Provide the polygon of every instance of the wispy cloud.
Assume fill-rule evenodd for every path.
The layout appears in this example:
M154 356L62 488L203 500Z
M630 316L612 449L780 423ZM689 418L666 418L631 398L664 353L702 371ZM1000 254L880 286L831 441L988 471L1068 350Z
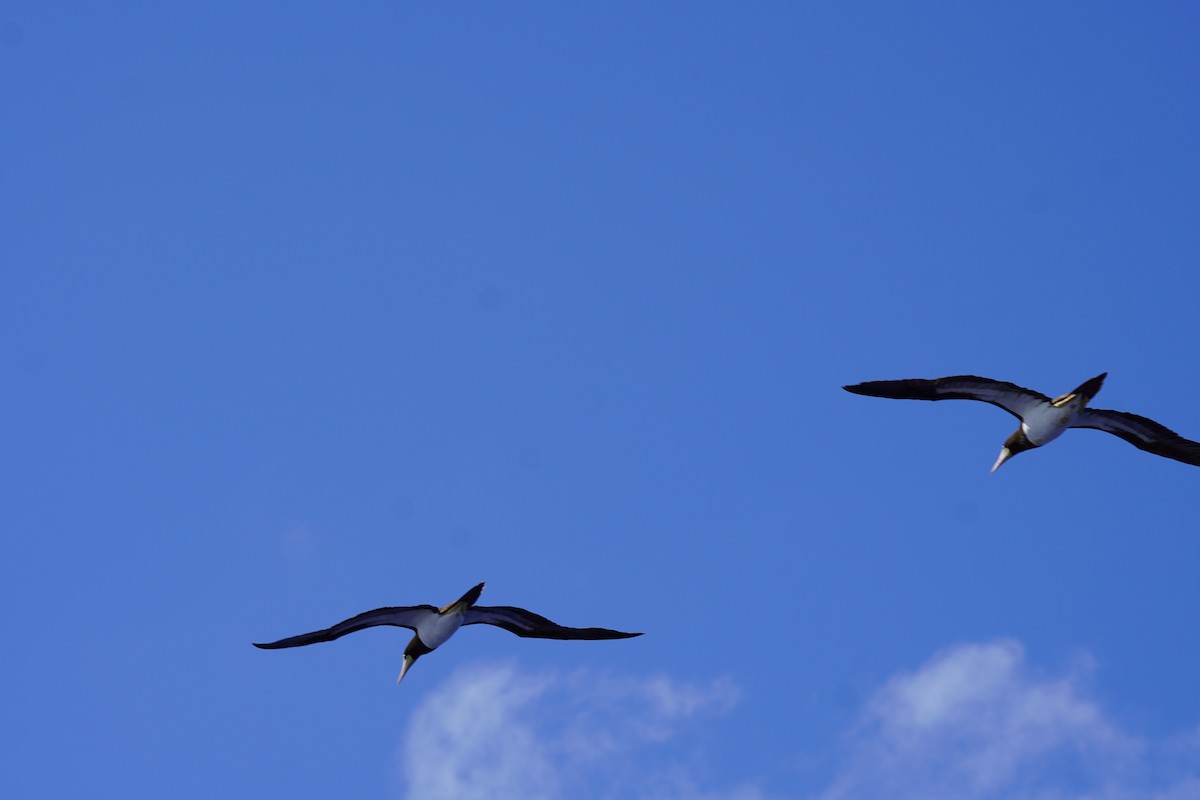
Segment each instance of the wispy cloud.
M955 646L936 654L923 665L890 678L865 703L858 724L837 742L830 774L815 798L825 800L1200 800L1200 730L1156 741L1127 732L1106 713L1089 689L1094 668L1086 657L1052 675L1029 665L1019 642L1004 640ZM587 798L640 798L644 800L766 800L762 786L784 784L800 772L785 776L714 775L693 733L713 730L717 718L735 713L740 691L729 679L693 684L663 676L631 677L591 672L525 672L510 663L462 668L429 695L414 713L400 751L402 778L410 800L583 800ZM733 725L745 731L752 722L738 718ZM814 795L796 793L793 800L813 800Z
M1177 753L1191 748L1191 763L1196 765L1200 752L1179 742L1152 743L1123 732L1090 696L1086 687L1093 666L1085 659L1061 676L1040 675L1026 664L1023 648L1013 640L961 645L938 653L916 671L894 676L869 699L858 727L846 738L843 764L822 800L864 800L885 797L895 800L1000 800L1010 798L1040 798L1060 800L1160 800L1200 797L1200 783L1193 768L1164 769Z
M688 721L727 714L737 702L739 693L731 681L721 679L705 684L686 683L659 676L642 678L616 677L584 671L567 674L521 672L511 664L469 667L456 673L421 704L412 717L400 756L407 797L416 800L548 800L552 798L603 797L707 798L713 800L757 800L761 796L747 787L719 794L697 787L690 770L673 763L663 747ZM665 765L643 757L660 755Z

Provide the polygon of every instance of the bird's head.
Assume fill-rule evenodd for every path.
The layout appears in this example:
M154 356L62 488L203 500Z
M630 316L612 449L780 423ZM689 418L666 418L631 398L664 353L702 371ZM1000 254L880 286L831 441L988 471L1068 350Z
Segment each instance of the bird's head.
M412 666L418 658L432 651L432 649L425 645L421 640L418 635L414 635L408 644L404 652L403 657L402 667L397 680L397 685L401 682L407 672Z
M990 471L994 473L999 467L1013 456L1019 453L1033 448L1037 446L1030 441L1026 435L1023 428L1018 428L1006 441L997 460Z

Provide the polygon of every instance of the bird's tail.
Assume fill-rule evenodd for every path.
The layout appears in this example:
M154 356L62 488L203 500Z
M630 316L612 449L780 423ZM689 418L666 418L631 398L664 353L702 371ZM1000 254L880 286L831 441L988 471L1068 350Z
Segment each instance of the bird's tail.
M1107 375L1105 372L1085 382L1075 389L1071 394L1082 396L1086 405L1100 390Z

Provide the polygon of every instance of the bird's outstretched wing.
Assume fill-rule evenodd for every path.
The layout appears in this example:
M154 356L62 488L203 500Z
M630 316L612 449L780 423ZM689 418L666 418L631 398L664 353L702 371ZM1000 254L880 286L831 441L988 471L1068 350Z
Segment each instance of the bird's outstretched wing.
M270 643L254 643L255 647L266 649L276 649L301 646L321 642L331 641L353 632L376 626L395 626L408 628L415 631L422 621L438 614L438 609L430 604L408 607L385 607L362 613L322 630L293 636Z
M1086 408L1079 412L1071 423L1071 427L1097 429L1116 435L1142 450L1192 465L1200 466L1200 443L1186 439L1153 420L1132 413L1100 409Z
M931 379L909 379L865 382L842 387L847 391L862 395L895 399L931 400L964 399L981 401L997 406L1020 418L1037 406L1051 403L1050 398L1042 394L1011 383L976 376L965 375Z
M469 609L466 614L463 625L480 624L491 624L502 628L520 637L568 640L595 640L628 638L643 635L639 633L631 633L599 628L576 628L561 626L544 617L524 609L505 606L485 607L477 606Z

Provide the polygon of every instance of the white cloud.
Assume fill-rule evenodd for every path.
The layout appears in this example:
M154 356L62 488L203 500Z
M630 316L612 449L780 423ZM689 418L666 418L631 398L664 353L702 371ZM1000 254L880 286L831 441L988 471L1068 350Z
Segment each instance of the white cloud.
M410 798L459 798L465 800L522 795L530 800L557 797L560 787L549 749L524 720L528 705L545 691L549 682L544 678L513 679L511 670L457 672L443 689L432 695L414 712L403 757Z
M744 787L724 794L698 789L689 769L671 761L663 746L680 731L681 726L699 717L726 714L736 705L739 691L728 679L701 685L675 681L665 677L615 677L582 670L573 674L523 673L510 664L471 667L460 670L425 699L412 716L400 756L407 797L413 800L542 800L583 797L704 798L711 800L759 800L760 794ZM647 753L669 763L649 763L643 758Z
M1051 675L1031 667L1019 642L1002 640L949 647L913 671L897 674L883 684L865 704L858 724L837 742L829 776L823 781L807 769L771 776L718 774L701 743L719 731L715 720L734 711L741 691L728 679L692 684L663 676L635 677L580 671L573 673L525 672L510 664L476 666L459 670L424 699L413 714L400 751L402 777L409 800L589 800L593 798L633 798L637 800L766 800L761 786L803 779L824 788L814 796L820 800L1200 800L1200 728L1169 739L1152 740L1129 733L1107 714L1088 689L1094 667L1086 659ZM736 717L721 727L740 737L756 737L752 721ZM793 793L793 800L813 800L814 794ZM812 764L814 759L795 753L797 761Z
M918 670L893 677L869 699L858 727L846 738L844 762L822 800L1006 800L1016 798L1067 800L1199 800L1200 784L1192 767L1165 770L1171 747L1144 742L1122 731L1087 693L1085 683L1092 666L1085 662L1059 678L1038 675L1026 665L1022 646L1013 640L963 645L938 653ZM1200 749L1177 743L1175 750L1189 750L1193 766Z

